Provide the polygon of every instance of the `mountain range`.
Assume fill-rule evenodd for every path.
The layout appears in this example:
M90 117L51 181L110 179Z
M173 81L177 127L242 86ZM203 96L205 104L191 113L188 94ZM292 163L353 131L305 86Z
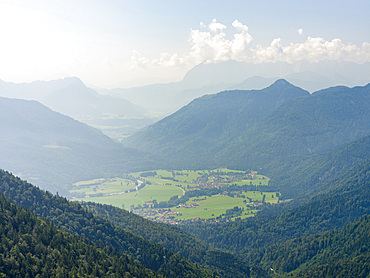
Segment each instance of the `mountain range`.
M370 105L369 101L370 85L359 87L350 88L342 86L322 90L311 94L289 83L285 80L278 80L270 86L261 90L240 90L226 91L213 95L204 96L195 100L175 113L147 128L126 139L123 143L128 146L152 153L168 162L165 167L182 168L203 168L230 167L240 169L260 169L273 162L285 159L291 156L304 156L327 151L333 148L369 134L370 126L369 112Z
M331 61L327 60L314 63L310 63L306 61L302 61L291 64L283 62L252 64L253 63L231 61L216 63L202 63L189 70L181 81L164 84L156 84L139 87L129 88L119 88L108 90L99 90L99 92L116 97L124 98L135 104L143 107L147 110L161 115L166 116L176 111L196 98L208 94L213 94L225 90L231 90L238 89L243 90L262 89L268 86L278 79L284 79L312 93L315 91L334 86L343 85L351 87L361 85L367 85L370 81L370 77L368 73L370 69L370 63L359 64L348 62Z
M129 102L125 99L112 97L107 95L103 95L88 87L79 79L74 77L67 78L49 81L37 81L29 83L15 83L0 81L0 96L10 98L30 100L35 100L43 104L53 110L83 122L100 129L107 134L114 138L119 139L123 136L132 134L139 129L153 122L155 118L146 116L146 110Z
M209 94L214 94L224 90L240 90L263 89L279 79L283 79L310 92L312 92L333 86L343 85L348 86L365 85L370 82L369 72L370 68L370 63L358 64L347 62L325 61L310 63L303 61L290 64L281 62L253 64L242 62L229 61L218 63L202 63L189 70L181 81L164 84L154 84L140 87L107 89L94 89L90 88L77 78L73 77L49 81L37 81L29 83L15 83L0 81L0 96L38 101L55 111L67 115L101 130L106 134L115 139L120 140L166 116L170 115L196 98Z
M125 140L123 145L114 141L97 130L52 110L35 101L0 98L1 111L0 138L1 167L53 192L59 191L67 195L66 186L79 180L116 175L125 171L134 170L155 169L159 167L169 167L173 169L192 169L226 167L265 171L277 164L296 156L304 157L329 151L333 148L369 134L369 86L349 88L342 86L322 90L312 94L283 80L279 80L263 90L232 90L198 98L180 110Z
M124 147L96 129L54 111L35 101L4 98L0 98L0 115L1 119L0 126L0 167L8 170L32 182L41 187L54 192L58 191L67 196L66 186L81 179L106 176L119 173L130 164L134 165L139 156L141 161L145 161L146 157L142 152Z
M353 87L341 86L331 87L311 93L280 78L266 88L251 90L229 90L197 98L176 112L119 143L98 130L52 110L37 101L0 97L0 167L12 172L33 183L26 182L6 171L0 170L0 254L0 276L33 277L37 275L54 276L179 277L368 277L370 261L369 223L370 203L370 152L369 85ZM254 217L223 223L190 223L176 227L149 221L120 208L91 203L80 204L67 200L68 184L79 180L118 175L126 171L142 169L211 169L217 167L258 171L271 178L268 187L281 194L281 204L266 205ZM254 78L259 82L264 79Z
M95 90L89 88L79 79L74 77L67 78L49 81L37 81L29 83L15 83L0 81L0 96L9 98L13 98L29 100L36 100L55 111L75 118L84 117L97 117L111 114L130 117L142 116L146 111L123 99L117 99L107 96L98 94Z

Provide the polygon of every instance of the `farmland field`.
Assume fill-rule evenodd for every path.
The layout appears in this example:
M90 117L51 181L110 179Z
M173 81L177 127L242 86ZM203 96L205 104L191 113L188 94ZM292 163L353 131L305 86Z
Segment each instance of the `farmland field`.
M213 220L222 219L234 220L253 216L260 207L267 203L279 203L279 193L267 190L269 178L253 172L240 171L224 169L217 169L213 170L160 170L132 173L120 177L108 179L98 179L76 183L69 193L75 196L74 201L91 201L99 203L112 205L132 211L147 218L157 221L175 224L187 220L196 218Z
M143 205L147 201L157 200L158 201L165 201L176 194L181 196L183 192L182 189L169 185L158 184L148 185L144 188L140 190L126 193L120 193L125 189L125 190L134 188L135 184L130 185L122 189L122 187L118 186L114 183L107 183L98 188L101 190L93 191L87 187L83 189L87 197L83 198L75 198L75 200L82 201L88 201L112 205L123 208L129 209L133 206ZM96 195L97 192L102 193L106 193L105 195L97 196ZM78 190L74 190L70 192L79 192Z
M210 198L206 196L191 198L188 203L195 203L200 205L189 208L182 207L178 208L173 208L183 215L176 217L179 219L187 219L200 217L206 219L213 218L222 215L227 209L232 209L236 206L243 209L243 213L240 218L252 217L257 210L249 207L249 203L243 201L246 199L242 197L234 197L219 195L215 195ZM254 199L262 202L263 195L260 194L260 192L248 192L248 195ZM272 194L269 194L270 198L266 201L272 203L277 203L277 198L271 198ZM200 199L205 198L207 199L200 201L194 201L194 199Z
M239 198L234 198L227 196L217 195L202 201L198 201L199 206L189 208L181 207L175 209L182 214L176 218L181 219L187 219L198 218L196 217L207 219L220 216L227 211L225 210L231 209L236 206L243 207L247 206L243 203L243 199ZM251 216L254 214L249 214L247 216ZM196 197L192 199L197 199ZM250 211L252 213L255 211Z
M116 193L131 189L135 186L135 181L130 180L121 178L115 178L113 179L95 179L95 180L79 182L74 184L74 188L70 192L71 194L82 195L86 195L88 196L100 194L107 194Z

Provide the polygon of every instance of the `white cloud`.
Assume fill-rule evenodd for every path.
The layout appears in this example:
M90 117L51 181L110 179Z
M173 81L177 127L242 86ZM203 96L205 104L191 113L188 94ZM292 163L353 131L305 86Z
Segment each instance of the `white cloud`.
M183 64L183 58L179 57L179 55L178 54L174 54L170 55L169 53L161 53L159 59L154 59L152 62L153 65L160 66L162 65L167 66L177 66Z
M221 31L227 28L226 26L220 23L218 23L216 19L213 19L211 23L210 23L208 27L209 27L209 28L212 32L216 32Z
M342 60L360 62L369 61L369 51L367 48L368 43L363 44L361 48L353 44L345 44L339 39L334 39L330 41L326 41L324 38L316 37L317 38L308 37L304 43L291 43L287 46L283 46L280 39L274 39L271 44L267 47L258 46L256 49L252 49L253 55L250 59L251 62L271 62L282 61L290 63L302 60L306 60L312 62L317 62L324 59L335 60Z
M263 62L271 62L276 60L283 55L283 49L281 43L281 38L276 38L278 39L274 39L268 47L263 47L259 45L255 49L251 50L253 54L254 55L248 59L252 62L254 59L254 62L258 63Z
M245 56L249 53L248 46L253 40L252 36L248 32L248 27L237 20L236 20L231 24L237 32L234 34L233 39L230 40L226 38L226 31L227 27L223 24L219 23L214 18L208 26L201 22L200 25L201 29L207 29L203 31L198 29L192 30L191 29L189 41L191 45L189 53L185 55L162 53L159 58L152 59L150 62L137 52L133 52L132 63L135 66L146 66L150 64L153 66L174 66L187 65L191 67L202 62L215 62L226 61L231 59L241 61L247 57Z
M302 60L306 60L310 62L315 62L326 59L333 60L341 60L357 62L363 62L370 61L370 43L366 42L359 46L349 43L344 43L338 38L328 41L320 37L307 37L305 41L296 43L294 42L286 43L280 38L273 39L269 45L265 46L260 45L252 46L254 39L250 34L248 27L236 19L232 24L233 29L229 30L226 25L220 23L214 18L211 23L207 25L201 22L200 29L195 29L190 31L190 48L187 54L182 55L165 53L160 54L160 57L150 60L142 57L139 53L135 52L132 59L133 63L139 66L166 67L185 67L190 68L202 62L211 63L230 60L243 61L254 63L271 62L282 61L290 63ZM303 28L296 30L300 36L303 36ZM229 35L234 32L233 36Z
M248 33L248 27L237 20L235 20L232 24L233 27L240 31L240 33L234 34L234 38L232 44L232 51L233 55L232 59L239 60L243 60L246 56L248 53L246 52L248 44L249 45L253 41L253 37Z
M232 23L232 26L236 29L237 33L234 34L233 39L230 40L226 38L226 26L219 23L215 19L208 26L209 31L191 30L190 38L191 50L188 58L183 60L191 61L194 63L199 63L204 61L209 62L213 62L226 61L231 59L234 60L243 60L248 52L248 46L253 40L252 36L248 32L248 27L237 20Z

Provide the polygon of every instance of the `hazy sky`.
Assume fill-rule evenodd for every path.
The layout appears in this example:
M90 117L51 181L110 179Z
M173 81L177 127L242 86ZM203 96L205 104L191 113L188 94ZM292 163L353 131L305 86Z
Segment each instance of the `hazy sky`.
M0 80L16 82L28 82L36 80L47 80L70 76L76 76L89 85L111 88L181 80L187 70L202 62L215 62L231 60L255 62L282 61L292 62L304 59L311 61L326 59L348 60L361 63L370 61L370 1L313 0L271 1L259 0L220 1L196 0L181 1L173 0L37 0L0 0Z

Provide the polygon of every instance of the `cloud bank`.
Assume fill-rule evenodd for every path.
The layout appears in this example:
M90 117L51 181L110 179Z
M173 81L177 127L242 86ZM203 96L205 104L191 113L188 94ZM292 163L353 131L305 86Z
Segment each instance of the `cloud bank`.
M293 43L295 42L285 43L279 37L272 40L270 44L265 46L253 44L254 40L247 26L236 19L232 24L232 28L230 33L227 26L213 19L211 23L207 25L201 22L199 29L191 30L189 39L190 47L188 53L181 55L179 54L161 53L159 57L154 59L150 59L143 57L136 50L133 54L131 61L132 67L192 67L202 62L209 63L214 63L231 60L242 62L258 63L269 62L279 62L277 61L292 63L303 60L311 62L317 62L321 60L327 60L350 61L361 63L370 61L370 42L365 42L360 46L349 43L344 43L340 39L336 38L330 41L320 37L307 37L304 42ZM296 31L301 38L304 37L303 28Z

